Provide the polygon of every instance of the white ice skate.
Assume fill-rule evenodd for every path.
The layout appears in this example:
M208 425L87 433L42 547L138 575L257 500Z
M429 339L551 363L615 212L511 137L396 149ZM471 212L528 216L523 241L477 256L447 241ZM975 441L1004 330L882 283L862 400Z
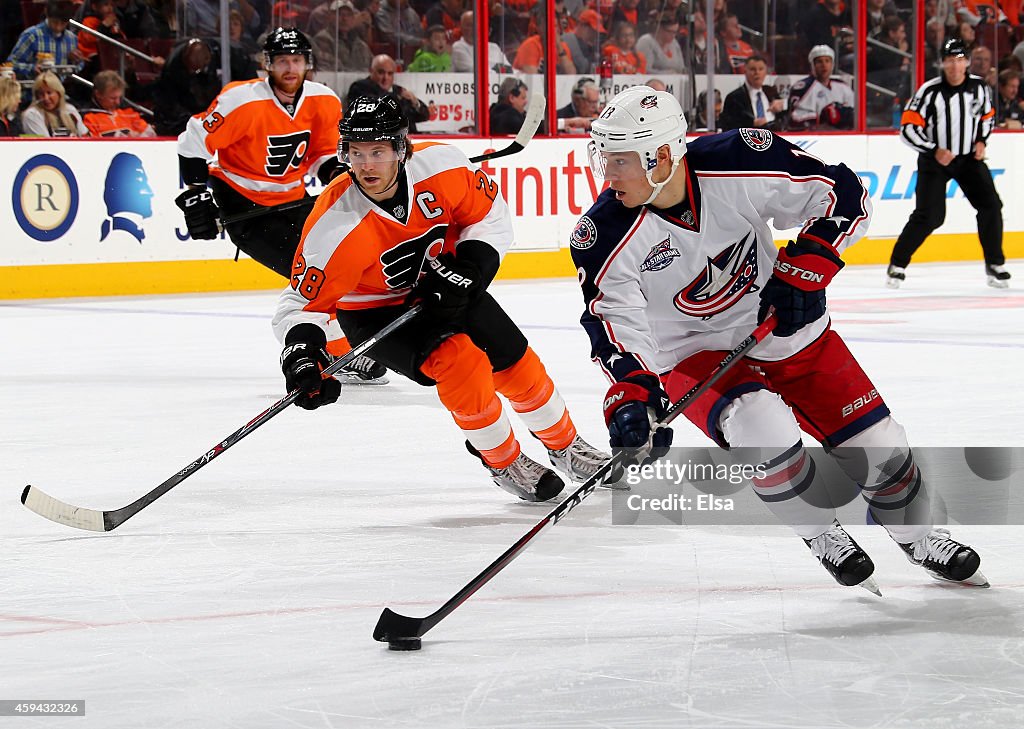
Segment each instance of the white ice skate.
M566 448L559 450L548 449L549 458L553 466L576 483L586 482L606 464L612 458L607 454L593 447L578 435ZM598 485L605 488L628 490L629 486L622 481L608 483L609 474Z
M899 544L911 563L924 567L935 579L981 587L989 587L989 582L980 571L980 557L973 549L950 538L950 533L947 529L935 528L921 539L909 544Z

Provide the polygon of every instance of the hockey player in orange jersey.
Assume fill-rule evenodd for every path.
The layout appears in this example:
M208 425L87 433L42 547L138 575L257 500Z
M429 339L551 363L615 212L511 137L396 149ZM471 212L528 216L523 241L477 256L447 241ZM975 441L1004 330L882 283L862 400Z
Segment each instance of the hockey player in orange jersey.
M341 114L340 100L329 87L305 79L313 67L312 47L304 34L294 28L278 28L269 34L263 47L267 78L228 84L203 114L192 117L178 140L180 176L187 187L176 199L193 239L216 239L220 233L220 211L232 216L262 208L271 208L308 197L303 177L314 174L326 185L341 169L336 154L338 136L336 126ZM264 215L226 225L227 233L238 248L263 265L288 279L304 222L312 206L280 211L268 210ZM348 381L386 382L384 368L367 357L358 357L344 374ZM350 348L344 338L334 335L329 349L333 355L345 354Z
M497 185L453 146L439 143L409 144L407 122L394 99L362 97L354 102L340 125L339 156L352 170L326 187L307 221L294 263L291 285L282 293L273 327L284 345L281 361L288 389L299 387L306 393L296 402L309 410L337 400L341 387L319 373L328 363L323 325L336 309L339 324L353 343L363 342L418 301L425 311L373 347L374 358L419 384L436 387L439 398L464 433L470 452L478 456L499 487L527 501L547 501L563 491L563 482L554 472L523 454L497 393L502 394L548 451L552 464L572 479L583 482L610 458L589 445L578 435L563 400L524 335L486 290L513 238L510 214Z

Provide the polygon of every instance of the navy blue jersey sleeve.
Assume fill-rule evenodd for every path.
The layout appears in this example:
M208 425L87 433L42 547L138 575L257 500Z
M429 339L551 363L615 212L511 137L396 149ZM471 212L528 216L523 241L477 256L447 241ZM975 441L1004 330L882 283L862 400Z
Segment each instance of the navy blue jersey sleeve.
M611 380L617 381L636 371L650 369L644 361L643 352L652 346L646 333L648 326L642 309L638 278L628 272L627 268L614 265L643 209L627 209L618 202L611 191L604 191L587 214L580 218L570 238L570 252L578 273L584 300L584 311L580 320L591 341L591 357ZM614 322L606 314L614 310Z

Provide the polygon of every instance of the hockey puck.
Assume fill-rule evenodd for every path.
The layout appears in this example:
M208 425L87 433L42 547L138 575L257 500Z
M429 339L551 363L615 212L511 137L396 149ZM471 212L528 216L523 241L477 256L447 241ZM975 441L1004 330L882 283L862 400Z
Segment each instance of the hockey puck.
M422 645L421 639L418 637L411 637L407 638L397 638L388 641L388 649L394 651L416 651L421 649Z

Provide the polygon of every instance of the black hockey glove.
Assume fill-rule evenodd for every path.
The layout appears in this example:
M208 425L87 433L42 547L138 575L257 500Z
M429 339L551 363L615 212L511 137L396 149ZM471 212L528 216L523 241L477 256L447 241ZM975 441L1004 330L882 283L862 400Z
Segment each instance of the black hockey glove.
M459 323L464 319L470 304L480 287L481 272L475 263L450 253L445 253L428 262L427 270L412 291L410 301L421 305L427 317L437 322L450 323Z
M333 361L326 349L326 336L321 328L313 324L306 323L297 325L288 331L280 360L282 370L286 379L286 388L288 393L297 388L303 392L294 403L304 409L311 410L337 401L341 392L341 383L333 377L323 378L322 371Z
M816 243L790 241L787 246L779 251L772 276L761 291L758 324L766 320L770 308L774 308L777 321L773 334L778 337L791 336L805 326L817 320L825 313L826 307L825 287L845 264L834 251Z
M611 447L635 450L630 460L636 463L647 463L666 454L673 439L673 430L665 425L652 432L653 422L665 416L671 401L665 392L657 375L648 371L638 370L612 385L607 392L603 405L605 418L609 431Z
M185 190L175 199L175 203L183 211L188 232L193 239L216 239L220 233L218 222L218 209L210 191L204 187L193 187Z

